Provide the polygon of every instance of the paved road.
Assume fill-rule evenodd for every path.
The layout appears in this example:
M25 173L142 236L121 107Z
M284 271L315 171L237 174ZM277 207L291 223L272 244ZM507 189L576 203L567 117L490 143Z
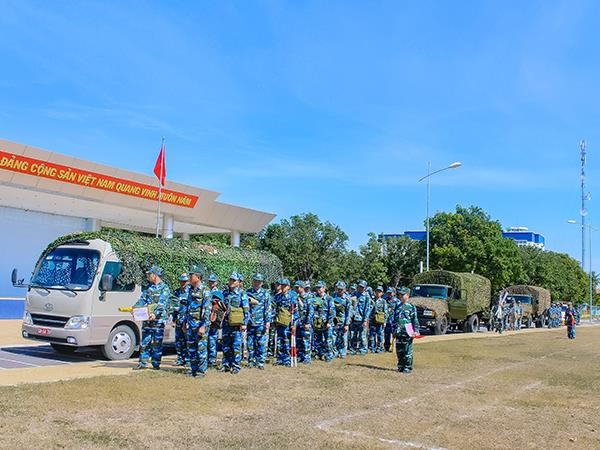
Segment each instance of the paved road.
M0 348L0 370L25 368L42 367L60 365L68 365L83 362L92 361L97 358L97 354L93 353L76 353L72 355L61 355L54 351L50 345L42 345L38 346L13 346Z

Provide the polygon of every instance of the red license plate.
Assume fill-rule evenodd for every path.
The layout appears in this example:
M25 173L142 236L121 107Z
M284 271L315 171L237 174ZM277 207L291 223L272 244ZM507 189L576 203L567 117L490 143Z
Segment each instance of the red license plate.
M37 330L39 335L49 335L51 334L51 330L47 328L38 328L38 330Z

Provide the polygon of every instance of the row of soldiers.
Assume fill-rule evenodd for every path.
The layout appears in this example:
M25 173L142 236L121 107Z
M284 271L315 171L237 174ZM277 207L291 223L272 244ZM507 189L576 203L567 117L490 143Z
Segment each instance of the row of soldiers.
M300 280L291 285L288 279L279 280L272 291L264 287L264 277L258 273L252 276L252 287L243 290L243 276L236 272L232 273L226 286L220 290L218 276L211 274L204 285L201 267L194 267L180 277L180 287L174 291L172 307L169 307L170 290L162 280L162 270L154 265L147 273L150 284L134 307L152 306L152 313L142 326L143 335L138 369L146 368L151 358L153 367L158 370L162 353L162 340L165 324L171 313L175 322L177 357L176 364L184 366L189 361L191 377L203 376L210 366L216 366L218 337L221 333L222 363L218 369L236 374L241 370L242 350L246 345L248 366L263 369L269 353L278 365L292 365L292 335L296 340L298 362L309 364L314 356L324 361L331 361L334 357L345 358L348 353L364 355L369 349L373 352L391 351L392 341L395 337L399 372L412 372L412 340L418 333L419 327L415 307L407 302L410 292L408 288L388 289L385 297L383 287L379 286L373 291L363 279L348 291L346 283L339 280L335 285L335 292L329 296L325 282L318 282L313 292L308 282Z
M508 302L500 299L500 301L493 306L491 312L491 319L490 329L500 333L507 330L521 330L522 326L523 308L520 301L518 300L512 302Z

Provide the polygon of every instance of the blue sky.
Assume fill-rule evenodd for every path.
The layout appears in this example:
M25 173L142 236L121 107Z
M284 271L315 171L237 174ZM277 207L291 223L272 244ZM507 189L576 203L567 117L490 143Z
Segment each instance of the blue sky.
M588 140L589 162L590 218L595 221L596 203L600 201L598 176L600 140L599 35L600 3L592 1L343 2L96 2L3 0L1 8L0 137L99 162L151 174L162 136L166 136L168 179L223 192L219 200L276 213L280 218L309 211L339 225L349 234L351 248L364 242L368 232L395 232L422 228L425 212L426 186L417 182L431 160L433 170L459 160L464 167L438 175L432 181L432 212L453 210L456 204L481 206L505 226L522 225L545 234L549 248L580 258L580 229L565 222L579 215L579 140Z

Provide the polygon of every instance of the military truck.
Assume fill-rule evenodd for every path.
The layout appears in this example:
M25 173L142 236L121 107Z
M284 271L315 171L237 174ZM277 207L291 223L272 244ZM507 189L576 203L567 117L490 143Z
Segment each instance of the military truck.
M533 328L534 323L537 328L546 326L546 317L544 313L551 306L551 294L549 290L541 287L525 285L510 286L505 289L508 293L507 301L511 302L519 300L523 309L522 323L529 328Z
M449 329L461 330L467 332L478 332L482 321L489 317L491 282L486 278L476 274L438 270L417 274L413 279L411 301L417 308L417 313L420 327L429 330L438 335L446 334Z

